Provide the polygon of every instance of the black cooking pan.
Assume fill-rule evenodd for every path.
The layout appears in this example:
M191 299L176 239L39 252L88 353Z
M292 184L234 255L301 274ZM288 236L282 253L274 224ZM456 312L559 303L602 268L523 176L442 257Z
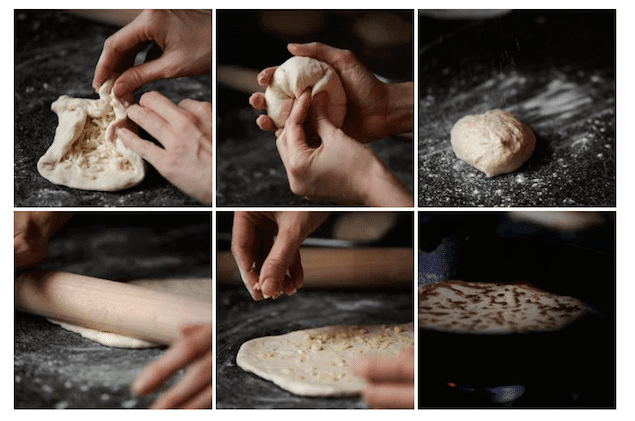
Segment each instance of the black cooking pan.
M589 235L565 236L545 232L532 235L508 237L498 234L471 240L462 244L463 264L455 272L463 281L504 282L522 281L549 292L576 297L584 302L588 309L587 315L560 331L552 332L517 333L502 335L459 334L419 329L419 406L424 408L487 407L507 406L537 408L570 407L609 408L615 406L615 265L613 243Z

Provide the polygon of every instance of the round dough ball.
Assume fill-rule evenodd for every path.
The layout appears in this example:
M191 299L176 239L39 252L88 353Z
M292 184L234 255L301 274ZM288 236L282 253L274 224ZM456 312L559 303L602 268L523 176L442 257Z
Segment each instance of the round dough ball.
M277 68L273 76L272 81L265 91L265 98L267 106L267 113L278 128L283 128L292 108L294 102L307 88L312 87L311 93L312 97L320 91L327 91L329 101L327 115L330 122L338 128L342 126L346 112L346 96L341 82L338 75L330 65L312 58L295 56L289 59Z
M495 109L479 115L471 115L461 118L454 126L451 132L451 142L453 150L457 157L483 173L488 177L492 177L502 174L509 173L517 169L528 160L535 148L536 139L532 131L524 124L518 120L514 114L500 109Z

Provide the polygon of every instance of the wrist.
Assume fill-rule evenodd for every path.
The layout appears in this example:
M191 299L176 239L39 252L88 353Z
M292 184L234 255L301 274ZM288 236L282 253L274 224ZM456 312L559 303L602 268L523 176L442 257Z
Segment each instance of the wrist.
M402 83L393 83L387 85L388 93L388 106L386 116L386 125L388 133L392 135L396 134L409 133L413 132L414 112L414 82L404 82Z
M368 206L377 207L414 207L414 200L412 195L406 188L396 175L375 155L375 160L366 182L364 189L363 203Z

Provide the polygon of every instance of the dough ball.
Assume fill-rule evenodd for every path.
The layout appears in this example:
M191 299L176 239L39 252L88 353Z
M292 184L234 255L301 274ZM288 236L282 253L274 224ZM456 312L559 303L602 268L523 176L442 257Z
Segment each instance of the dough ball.
M461 118L454 126L451 132L451 142L453 150L457 157L483 173L488 177L492 177L502 174L509 173L517 169L528 160L535 148L536 139L532 131L524 124L518 120L514 114L500 109L495 109L479 115L471 115Z
M267 107L267 113L278 128L283 128L292 108L294 101L310 86L312 96L322 91L327 91L329 100L328 109L328 120L338 128L342 125L346 112L346 96L341 82L338 75L330 65L312 58L295 56L291 58L278 67L274 73L271 84L266 88L265 95Z

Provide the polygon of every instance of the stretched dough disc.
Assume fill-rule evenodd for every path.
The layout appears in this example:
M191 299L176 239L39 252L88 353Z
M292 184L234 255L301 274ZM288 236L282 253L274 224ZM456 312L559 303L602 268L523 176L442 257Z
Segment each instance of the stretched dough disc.
M59 122L57 126L53 143L37 163L38 172L52 183L83 190L114 191L125 189L139 184L145 178L146 166L140 155L129 149L116 137L115 128L124 126L132 130L137 128L126 118L126 111L119 99L111 93L114 79L110 79L99 88L99 100L74 98L64 95L60 96L50 107L57 114Z
M210 302L212 298L211 279L143 279L127 282L130 284L150 289L157 291L166 292L196 300ZM126 348L146 348L162 346L139 339L121 335L114 333L101 331L48 319L51 322L60 326L65 329L79 334L83 337L109 347Z
M371 353L381 356L396 356L404 350L414 346L414 323L394 325L335 325L297 331L278 336L272 336L253 339L244 343L239 349L236 360L240 367L274 383L284 389L300 396L352 396L360 394L364 387L363 380L354 376L349 366L349 361L354 357L362 354Z

